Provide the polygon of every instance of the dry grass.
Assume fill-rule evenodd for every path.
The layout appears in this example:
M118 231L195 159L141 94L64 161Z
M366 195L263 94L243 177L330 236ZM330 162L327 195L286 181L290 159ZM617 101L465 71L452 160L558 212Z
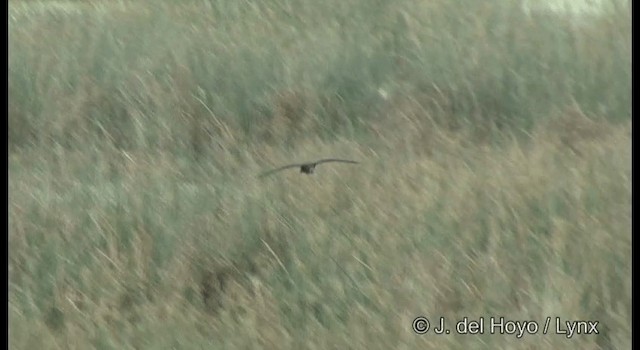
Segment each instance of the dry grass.
M409 11L412 1L367 6L357 1L323 4L300 2L296 8L278 7L279 1L241 6L234 2L212 1L205 5L122 2L117 13L99 12L86 2L81 10L102 20L95 31L72 12L27 12L28 3L11 3L14 19L10 20L9 289L10 348L22 349L256 348L273 349L371 348L376 349L448 348L525 349L548 348L618 349L631 347L631 125L625 76L627 24L599 21L613 39L595 35L589 45L581 35L601 33L590 27L577 29L554 17L537 17L525 26L532 39L504 48L493 15L512 24L514 14L500 18L510 6L482 6L468 13L470 30L455 21L446 2L433 1ZM410 329L414 317L445 317L450 327L463 317L537 321L541 329L547 317L571 320L599 320L600 335L524 335L417 335ZM361 165L323 164L314 176L302 176L294 169L259 180L256 175L275 166L329 156L360 160ZM457 65L459 55L473 58L467 67ZM576 45L560 50L567 34ZM429 41L440 53L420 47ZM575 55L588 51L592 54L581 61ZM500 75L503 64L514 74ZM536 61L526 55L541 49Z
M83 347L98 340L91 335L104 330L117 333L103 336L119 345L161 347L158 337L191 343L277 348L302 346L329 347L457 347L477 345L478 338L418 336L410 332L410 322L415 315L441 315L450 320L495 315L542 322L546 316L597 320L608 329L606 335L578 337L569 341L559 336L529 336L517 341L513 336L483 336L482 341L497 347L528 348L542 341L550 347L595 347L601 340L617 348L628 346L630 331L630 126L618 126L597 140L586 139L581 155L551 140L552 129L524 144L516 141L498 149L457 147L458 153L443 157L407 156L398 158L345 142L303 144L299 153L249 161L250 169L296 156L339 153L346 149L364 163L357 168L323 167L315 177L299 176L295 171L259 181L229 160L228 166L238 168L238 177L223 182L193 183L180 180L179 165L155 156L122 161L119 182L62 183L81 167L97 176L107 176L108 164L91 164L68 155L59 168L70 172L46 179L34 174L10 177L12 329L23 332L11 334L15 347L27 347L32 334L48 333L64 346ZM66 328L45 330L45 313L54 305L64 314ZM50 297L34 295L46 283L39 278L52 279ZM30 318L18 310L25 302L35 308ZM22 159L11 158L12 169L21 169ZM54 274L28 274L28 266ZM179 333L167 333L166 327L180 329ZM42 345L50 342L41 336Z

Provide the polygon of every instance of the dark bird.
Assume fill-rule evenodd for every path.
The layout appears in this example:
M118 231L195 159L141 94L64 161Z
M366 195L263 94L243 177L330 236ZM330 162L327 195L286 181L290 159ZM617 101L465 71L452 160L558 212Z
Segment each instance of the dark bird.
M318 161L309 163L294 164L286 165L263 173L258 177L263 177L286 169L299 167L301 173L308 174L313 174L316 166L323 163L332 162L338 162L355 164L359 163L357 161L338 159L323 159Z

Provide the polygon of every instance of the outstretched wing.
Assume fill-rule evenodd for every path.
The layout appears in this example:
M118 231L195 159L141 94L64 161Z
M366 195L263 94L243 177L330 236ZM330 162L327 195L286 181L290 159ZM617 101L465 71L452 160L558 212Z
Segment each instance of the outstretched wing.
M335 162L350 163L355 164L359 163L359 162L351 160L340 159L336 159L330 158L332 159L324 159L320 160L315 163L317 165L323 163L331 162Z
M291 168L298 167L302 166L304 164L289 164L291 165L287 165L271 170L270 170L259 175L258 177L264 177L283 170Z

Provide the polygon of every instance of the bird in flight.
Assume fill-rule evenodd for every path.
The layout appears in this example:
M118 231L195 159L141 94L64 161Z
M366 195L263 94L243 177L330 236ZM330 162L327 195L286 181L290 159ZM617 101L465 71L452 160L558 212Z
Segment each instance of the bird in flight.
M355 164L359 163L357 161L338 159L323 159L318 161L309 163L289 164L263 173L258 177L263 177L286 169L299 167L301 173L308 174L313 174L316 166L323 163L332 162L338 162Z

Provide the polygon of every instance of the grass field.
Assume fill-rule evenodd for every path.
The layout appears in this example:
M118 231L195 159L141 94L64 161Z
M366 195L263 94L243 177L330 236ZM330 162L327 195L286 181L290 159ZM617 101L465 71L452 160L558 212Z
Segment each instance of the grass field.
M49 2L11 0L9 4L9 340L11 349L626 349L631 347L631 17L627 1L607 1L598 13L576 13L523 9L516 1L410 0L338 0ZM255 175L280 165L328 157L356 159L360 165L321 165L314 176L302 176L294 169L259 180ZM537 334L489 334L489 317L538 322ZM446 319L451 335L415 334L411 324L417 316ZM598 321L598 334L557 335L556 316L562 321ZM455 322L485 318L485 335L456 335ZM552 318L548 334L542 334L546 318Z

